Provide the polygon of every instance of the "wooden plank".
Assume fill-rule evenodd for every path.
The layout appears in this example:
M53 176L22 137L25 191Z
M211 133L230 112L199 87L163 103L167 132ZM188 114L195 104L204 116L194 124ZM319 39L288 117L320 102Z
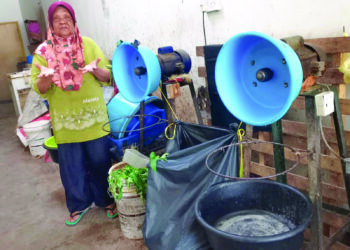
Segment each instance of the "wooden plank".
M196 46L196 56L199 57L204 57L204 46Z
M337 68L341 65L340 64L341 53L336 53L330 54L330 53L326 55L325 68Z
M271 133L263 131L259 131L258 134L258 139L260 140L267 141L271 141ZM259 163L262 164L266 164L265 161L265 153L263 152L259 152ZM272 149L272 145L270 143L269 145L271 146L271 150Z
M328 198L332 205L335 205L343 207L347 206L347 198L345 188L335 186L330 184L322 183L322 193L323 197ZM288 185L294 186L296 188L303 191L308 192L309 186L307 177L300 176L289 172L287 176ZM260 164L255 162L251 162L251 173L261 176L267 176L276 174L274 168Z
M338 70L338 68L326 68L326 69L322 74L322 76L318 77L316 81L317 83L328 84L340 84L344 82L343 77L343 73Z
M251 150L251 145L253 144L248 144L244 147L243 154L244 161L243 170L243 177L248 178L250 175L251 170L250 169ZM246 134L245 136L249 138L252 138L253 134L253 128L252 126L247 124L246 127Z
M350 99L339 99L341 111L342 115L350 115Z
M350 99L341 98L339 99L340 103L340 106L342 115L350 115ZM302 96L298 96L294 102L292 103L291 108L298 109L305 109L305 104L304 97ZM342 91L343 96L344 95L344 91ZM343 83L342 85L344 85Z
M307 149L313 153L307 155L308 162L308 173L309 179L307 180L308 184L308 189L309 197L312 202L313 206L313 214L312 219L310 223L310 245L312 249L323 249L324 244L323 239L323 231L322 216L321 212L322 208L322 199L323 193L322 186L321 173L320 140L320 117L316 115L316 105L314 96L306 95L305 98L306 112L307 138Z
M321 168L329 170L338 173L342 173L341 163L340 162L337 158L326 155L321 154ZM259 152L264 154L273 155L273 146L270 144L264 143L260 143L258 144L252 144L251 149ZM287 148L286 147L284 151L286 159L292 161L297 161L297 155ZM307 164L307 160L304 156L304 158L302 158L300 162L303 164Z
M346 99L346 90L347 84L340 84L338 87L338 97L341 99ZM346 126L345 121L345 117L346 117L343 111L342 114L342 120L344 127ZM349 107L345 109L349 111L350 111L350 104Z
M329 38L328 38L306 39L304 42L305 44L309 44L318 48L322 50L326 53L339 53L350 52L350 37L331 37Z
M207 75L206 68L204 66L200 66L199 68L198 66L198 77L205 77L206 79Z
M299 122L287 120L283 120L282 124L283 128L283 133L289 135L291 135L299 137L305 137L306 135L306 124L302 122ZM327 127L323 127L324 132L326 139L328 143L337 143L336 135L335 130L334 128ZM347 146L350 146L350 131L345 131L345 138L347 142ZM350 105L349 99L345 102L349 105Z
M10 80L7 75L9 73L18 71L17 70L16 66L18 62L22 62L26 60L25 51L18 22L7 22L3 23L0 23L0 36L2 37L0 41L0 60L1 64L0 69L0 101L6 101L11 100L10 84Z
M350 227L350 223L349 222L346 224L331 236L328 240L326 244L326 249L327 249L331 246L336 242L341 240L343 238L347 231Z
M346 90L347 84L340 84L338 87L338 93L339 99L346 99Z

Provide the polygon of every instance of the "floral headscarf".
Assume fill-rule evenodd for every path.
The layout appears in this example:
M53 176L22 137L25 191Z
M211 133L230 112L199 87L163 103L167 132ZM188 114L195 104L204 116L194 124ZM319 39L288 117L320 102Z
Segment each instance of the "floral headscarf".
M76 22L74 12L71 7L69 8L66 7L67 3L60 1L62 2L55 2L49 9L49 19L50 25L48 29L47 40L40 45L36 50L35 53L44 57L48 63L48 68L54 69L53 83L64 90L79 90L82 84L83 76L83 72L79 69L85 66L83 43ZM52 16L56 7L61 6L68 8L67 9L71 14L75 26L75 30L73 35L67 38L60 37L54 34L52 27Z

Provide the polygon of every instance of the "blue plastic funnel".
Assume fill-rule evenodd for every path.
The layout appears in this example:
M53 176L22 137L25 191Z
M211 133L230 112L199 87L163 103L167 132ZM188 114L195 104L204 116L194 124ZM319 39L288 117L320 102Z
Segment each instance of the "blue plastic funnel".
M115 81L120 92L128 101L135 102L139 102L143 100L157 89L160 83L161 75L161 68L157 56L149 48L142 46L135 46L130 43L124 42L116 48L112 60L112 70Z
M108 103L107 107L112 135L117 138L123 138L125 135L125 133L119 133L125 131L126 131L133 117L128 117L134 115L138 113L140 109L140 103L134 103L127 100L124 97L121 93L119 93L113 97L111 101ZM161 100L155 96L146 96L145 101L146 107L148 103Z
M300 91L303 78L302 66L298 57L291 47L283 42L261 33L255 32L248 32L235 35L224 44L218 55L215 67L215 79L218 92L221 99L225 106L235 117L248 124L258 126L263 126L271 124L281 119L288 110Z

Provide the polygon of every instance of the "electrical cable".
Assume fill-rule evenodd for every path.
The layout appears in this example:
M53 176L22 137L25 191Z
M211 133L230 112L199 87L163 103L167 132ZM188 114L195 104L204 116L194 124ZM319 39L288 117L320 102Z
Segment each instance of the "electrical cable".
M326 146L337 158L346 162L350 162L350 158L344 158L339 155L328 143L325 137L323 129L322 120L320 117L319 121L320 131L322 139L324 142ZM319 85L327 87L328 91L331 91L330 87L326 84L317 83L317 85Z
M322 124L322 120L320 119L319 118L320 127L320 131L322 139L324 142L326 146L337 158L346 162L350 161L349 160L349 158L344 158L339 155L328 143L325 137L323 130Z
M207 44L206 36L205 23L205 13L206 12L202 11L202 18L203 28L204 40L206 46Z

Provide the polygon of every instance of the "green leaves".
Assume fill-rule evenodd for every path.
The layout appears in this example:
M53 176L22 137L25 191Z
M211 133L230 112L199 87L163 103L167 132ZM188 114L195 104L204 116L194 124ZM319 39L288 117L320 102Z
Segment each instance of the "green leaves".
M136 187L136 191L140 196L142 200L146 199L147 182L148 172L148 168L135 168L127 164L124 168L115 170L111 172L109 176L108 175L109 190L112 194L115 200L120 200L122 197L122 190L125 184L129 189L131 183Z

